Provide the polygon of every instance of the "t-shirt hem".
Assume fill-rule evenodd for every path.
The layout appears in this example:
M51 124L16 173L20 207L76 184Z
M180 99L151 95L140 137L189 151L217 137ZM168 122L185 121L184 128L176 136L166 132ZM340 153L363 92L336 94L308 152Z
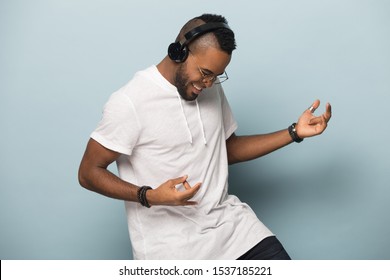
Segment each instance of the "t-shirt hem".
M127 149L118 145L114 144L98 133L96 132L94 132L89 136L93 139L102 145L106 148L115 152L131 156L131 151L130 151Z
M242 256L254 247L259 243L265 239L272 236L274 236L276 235L272 233L267 235L262 236L262 238L258 239L253 239L257 241L254 241L245 249L237 256L233 258L236 260Z
M238 127L237 123L235 123L227 130L226 135L226 139L224 140L226 140L235 132Z

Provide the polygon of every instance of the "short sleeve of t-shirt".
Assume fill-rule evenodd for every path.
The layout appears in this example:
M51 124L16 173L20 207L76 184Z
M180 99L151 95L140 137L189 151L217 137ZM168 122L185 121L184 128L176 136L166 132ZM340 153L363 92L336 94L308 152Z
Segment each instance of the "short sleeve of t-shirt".
M104 107L102 118L94 132L91 135L91 137L105 147L116 152L127 155L131 155L133 149L136 144L138 137L139 137L140 127L133 103L131 101L121 90L111 95Z
M220 88L221 92L221 102L222 106L223 122L225 134L225 140L227 140L234 132L237 128L238 126L231 109L227 99L222 88Z

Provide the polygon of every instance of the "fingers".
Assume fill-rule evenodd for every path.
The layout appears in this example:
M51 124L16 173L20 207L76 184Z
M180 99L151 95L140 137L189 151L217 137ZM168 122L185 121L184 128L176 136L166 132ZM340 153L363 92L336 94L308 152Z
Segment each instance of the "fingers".
M187 181L185 181L184 180L183 185L186 190L190 190L191 188L191 187Z
M325 115L325 118L328 123L332 115L332 108L329 102L328 104L327 102L326 107L326 111L324 115Z
M327 123L326 120L323 115L322 116L316 117L313 118L309 120L309 125L315 125L325 123Z
M321 123L321 122L328 123L331 118L332 114L332 111L331 106L328 102L326 106L326 111L321 116L315 117L311 119L310 118L309 124L312 124L310 125Z
M326 106L326 110L324 114L319 117L314 118L309 121L310 124L314 124L320 122L322 116L327 123L330 119L332 114L332 109L330 103L327 103ZM320 104L320 100L316 99L313 103L307 110L312 114L317 110Z
M308 110L310 113L314 113L317 108L318 108L320 104L320 99L319 101L318 99L314 101L312 105L308 108Z
M185 186L186 190L186 191L180 193L183 197L182 205L196 205L199 203L196 201L192 201L189 199L193 198L196 193L197 193L201 186L201 183L198 183L192 187L191 188L187 181L184 183L188 186Z
M200 188L201 187L201 183L199 183L195 184L192 188L190 185L186 180L183 184L186 190L180 193L182 193L182 194L187 200L193 197L197 192Z
M170 180L170 182L172 185L173 186L180 185L178 184L183 184L185 181L186 183L186 181L188 177L188 175L187 175L173 179Z
M316 99L312 104L299 118L296 127L298 135L303 138L311 137L317 135L321 134L327 127L327 123L328 123L332 115L332 111L331 106L328 102L326 105L326 109L323 114L319 116L315 116L313 113L318 109L320 104L320 100Z
M185 189L184 191L180 191L176 190L176 194L177 198L180 201L175 205L196 205L197 203L196 201L192 201L188 200L190 199L197 193L201 186L201 183L198 183L191 187L187 180L188 176L187 175L174 179L171 180L171 183L174 184L174 188L176 189L176 185L182 184L183 185Z
M200 187L201 183L198 183L192 187L190 185L186 180L184 183L183 181L183 185L186 190L190 190L196 188L194 189L198 189Z

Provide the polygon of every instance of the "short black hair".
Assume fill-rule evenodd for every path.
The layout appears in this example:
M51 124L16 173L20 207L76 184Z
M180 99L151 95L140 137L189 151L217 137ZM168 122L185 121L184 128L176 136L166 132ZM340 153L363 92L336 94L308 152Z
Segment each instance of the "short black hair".
M236 43L234 33L232 30L221 28L222 29L218 29L211 31L215 36L219 44L221 49L230 55L236 48ZM195 18L203 21L206 23L212 22L229 24L228 23L228 22L224 16L213 14L209 14L205 13L200 16Z

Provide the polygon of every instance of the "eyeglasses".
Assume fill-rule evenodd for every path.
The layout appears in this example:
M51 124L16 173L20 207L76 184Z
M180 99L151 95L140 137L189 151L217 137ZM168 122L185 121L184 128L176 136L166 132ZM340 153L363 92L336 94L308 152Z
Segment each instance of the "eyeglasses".
M224 82L229 79L228 75L226 71L224 71L224 73L220 75L211 74L207 73L199 67L199 65L195 62L196 65L202 77L202 82L210 82L216 84L220 84ZM189 51L189 52L195 59L196 61L196 57Z

